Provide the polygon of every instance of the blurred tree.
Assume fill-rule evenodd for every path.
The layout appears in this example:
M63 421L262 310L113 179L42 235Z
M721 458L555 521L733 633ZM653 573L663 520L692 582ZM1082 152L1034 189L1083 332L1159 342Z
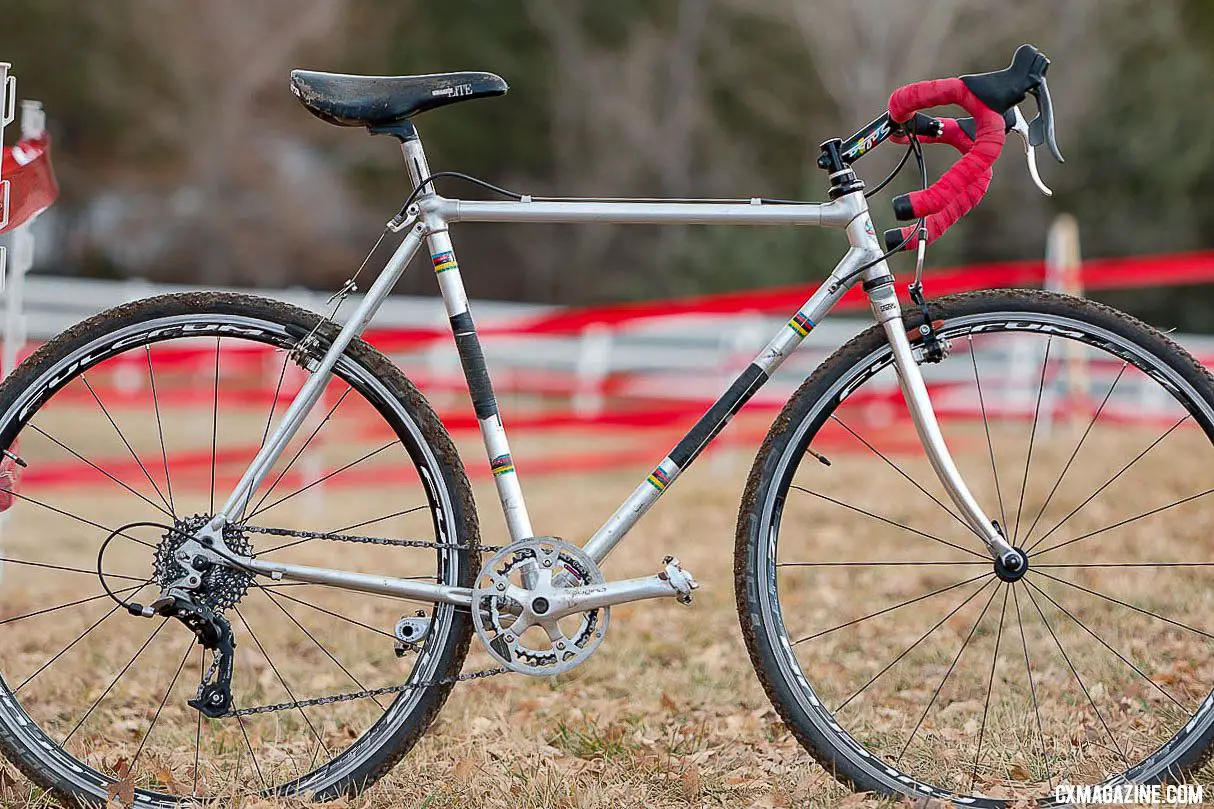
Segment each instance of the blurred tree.
M1039 256L1049 220L1061 209L1077 214L1088 255L1214 247L1214 147L1202 135L1214 113L1214 6L1201 0L1027 0L1017 3L942 0L929 4L811 0L451 0L443 4L365 0L208 0L121 0L86 5L60 0L6 0L0 32L0 57L15 63L23 95L47 101L64 191L55 270L113 272L210 283L335 285L345 277L407 190L395 144L311 120L286 93L286 72L296 65L350 72L413 73L479 68L500 73L513 85L509 98L453 107L418 120L434 169L459 169L534 194L822 198L825 183L814 163L820 141L849 133L879 112L893 87L910 80L999 68L1019 42L1032 41L1055 59L1051 75L1066 166L1042 165L1056 196L1047 201L1032 188L1018 153L1001 161L991 193L966 222L932 251L931 264ZM475 296L570 302L650 296L817 280L841 252L840 234L810 229L484 227L461 228L456 237ZM1214 292L1138 294L1130 304L1157 319L1214 330ZM869 178L881 177L899 155L893 147L866 159L859 168ZM432 293L432 280L415 272L401 290ZM953 155L932 149L928 167L936 175ZM879 224L889 224L887 202L874 203ZM443 191L477 196L478 190L442 183Z

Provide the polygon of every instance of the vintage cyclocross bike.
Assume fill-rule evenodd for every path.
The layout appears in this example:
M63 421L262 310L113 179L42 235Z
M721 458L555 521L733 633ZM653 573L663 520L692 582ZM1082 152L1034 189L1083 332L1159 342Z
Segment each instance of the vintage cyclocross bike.
M1191 508L1209 488L1214 381L1189 355L1157 331L1105 306L1047 292L999 290L926 301L917 271L904 313L886 260L900 249L924 250L983 197L1008 130L1022 136L1035 182L1034 146L1046 144L1059 161L1044 55L1024 44L1005 70L907 85L891 95L888 111L848 139L821 145L830 201L558 199L510 194L505 201L462 201L437 194L424 151L412 118L442 105L506 93L505 81L487 72L375 78L295 70L290 84L304 107L324 120L398 138L414 189L388 228L404 237L345 324L271 300L230 293L183 293L128 303L75 326L35 351L0 387L0 442L16 521L5 536L0 745L13 765L69 802L101 803L111 796L146 807L226 801L245 792L328 798L359 792L389 770L425 733L456 682L501 673L556 675L584 663L605 640L612 605L667 596L689 603L698 583L672 556L650 577L608 581L599 565L850 288L862 284L877 323L829 357L788 402L755 460L738 519L735 570L740 620L753 665L776 710L802 745L835 776L855 789L997 807L1017 798L1056 802L1058 785L1180 782L1209 755L1214 725L1210 693L1208 554ZM582 547L536 532L529 518L448 230L460 222L808 225L845 229L850 248L822 284L720 398ZM433 264L509 530L507 542L482 546L470 488L452 441L418 390L360 336L423 243ZM854 162L889 139L904 143L919 167L923 189L893 199L897 218L915 222L877 238ZM897 410L908 412L926 461L891 459L870 425L898 434ZM290 493L278 488L317 435L328 429L323 476ZM340 473L391 488L391 504L357 486L317 509L306 505L315 485ZM1083 404L1078 431L1044 420L1064 398L1058 368L1076 366L1067 395ZM953 145L961 159L928 188L920 143ZM862 476L849 476L849 456L828 464L829 441L851 440L875 454ZM975 452L950 454L936 411L980 413L956 438ZM269 356L279 384L268 403L246 381ZM53 465L78 465L100 489L53 485ZM253 444L227 482L219 471L242 429ZM473 635L498 667L460 674ZM973 117L938 120L919 111L951 103ZM924 500L926 517L898 499L896 485ZM125 467L96 447L107 441L130 458ZM1031 94L1039 113L1028 123L1017 107ZM1008 356L1030 369L1025 381L1006 369ZM400 598L428 608L400 617ZM104 593L81 592L83 580L100 581Z

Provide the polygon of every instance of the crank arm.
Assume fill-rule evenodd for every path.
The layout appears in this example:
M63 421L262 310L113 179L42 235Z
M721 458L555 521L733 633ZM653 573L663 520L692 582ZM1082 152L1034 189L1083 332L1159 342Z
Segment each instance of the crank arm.
M694 578L680 567L678 560L668 557L665 569L660 573L653 576L608 582L604 584L555 589L546 596L550 606L543 616L547 620L556 620L569 615L629 602L664 597L673 597L684 603L690 603L691 592L699 586Z
M234 556L225 563L278 580L288 580L321 584L341 589L391 596L426 603L442 603L466 607L471 607L471 590L467 588L393 577L274 562L258 559Z

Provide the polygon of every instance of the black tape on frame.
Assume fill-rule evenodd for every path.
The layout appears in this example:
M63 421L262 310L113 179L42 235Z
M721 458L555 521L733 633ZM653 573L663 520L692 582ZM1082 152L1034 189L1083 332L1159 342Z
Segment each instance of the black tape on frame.
M466 311L450 318L457 349L468 385L476 416L482 420L496 415L498 411L496 401L481 345L470 313Z
M731 385L725 393L700 419L669 455L670 459L681 469L685 469L700 453L705 446L726 426L729 421L767 380L768 376L760 367L752 363Z

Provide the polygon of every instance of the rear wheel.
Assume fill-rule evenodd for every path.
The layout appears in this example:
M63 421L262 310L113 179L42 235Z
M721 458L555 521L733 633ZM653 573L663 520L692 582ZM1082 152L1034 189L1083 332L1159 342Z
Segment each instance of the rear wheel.
M999 570L946 495L925 459L902 402L888 344L878 326L860 335L824 363L787 404L754 463L739 517L735 569L740 620L753 663L774 706L797 738L831 773L856 789L892 795L965 799L969 805L996 806L1027 799L1053 804L1058 785L1182 782L1207 758L1214 733L1214 621L1214 557L1207 534L1214 481L1214 379L1168 338L1123 314L1092 302L1034 291L993 291L943 299L930 306L953 350L942 363L920 365L959 468L984 509L1028 559L1028 573ZM907 329L917 329L922 316L907 314Z
M0 745L7 757L38 784L76 802L102 804L111 794L146 807L229 800L248 794L284 794L325 799L358 792L386 772L423 734L450 692L449 681L461 668L473 631L468 612L305 584L276 582L220 567L205 573L196 597L230 622L235 639L234 706L237 710L413 684L402 692L211 720L186 704L213 675L211 656L176 619L134 617L104 593L98 570L119 600L147 604L180 572L175 554L184 534L204 523L233 486L309 373L294 348L318 325L316 314L251 296L206 293L165 296L123 306L79 324L39 349L0 388L0 444L25 463L12 497L0 546L5 557L0 585L0 647L5 649L0 687ZM470 489L452 442L420 394L384 356L357 340L339 361L322 399L248 506L245 518L224 534L229 546L263 559L409 577L470 588L479 568L479 535ZM337 542L291 535L290 529L417 540L415 547ZM424 637L398 660L393 627L405 615ZM318 332L320 346L333 334L328 325Z

